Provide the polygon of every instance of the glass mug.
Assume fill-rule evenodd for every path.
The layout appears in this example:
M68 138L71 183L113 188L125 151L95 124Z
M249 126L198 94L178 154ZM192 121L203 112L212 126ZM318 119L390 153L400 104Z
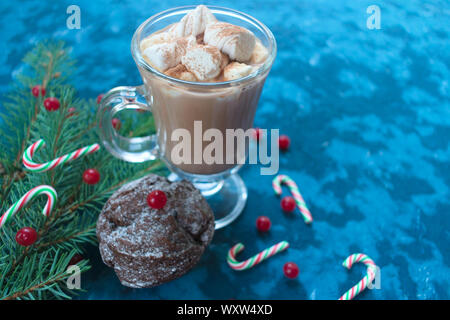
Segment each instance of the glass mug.
M97 113L99 137L106 149L115 156L129 162L142 162L159 158L165 163L171 172L168 180L186 179L192 182L207 200L215 214L216 229L226 226L236 219L244 208L247 198L247 188L237 173L243 162L235 156L233 164L227 164L225 147L222 151L224 163L205 163L201 155L200 163L195 157L202 153L209 142L201 141L194 141L191 156L195 160L188 163L181 163L172 158L172 151L178 142L173 140L172 135L176 129L184 128L194 137L194 125L200 121L202 133L211 128L218 129L224 138L226 129L241 129L246 130L253 127L253 121L261 91L276 55L276 44L274 36L268 28L257 20L250 16L235 10L213 6L207 6L214 13L218 20L241 26L251 30L267 49L269 54L265 62L253 73L246 77L231 81L206 83L185 81L167 76L151 66L144 60L140 51L140 41L149 35L179 21L187 13L196 6L185 6L164 11L151 17L138 27L132 39L131 48L132 54L143 80L143 85L136 87L127 86L114 88L104 95ZM152 113L155 121L156 133L152 136L128 138L120 135L112 126L113 116L126 109L146 110ZM248 143L246 145L245 157L247 153Z

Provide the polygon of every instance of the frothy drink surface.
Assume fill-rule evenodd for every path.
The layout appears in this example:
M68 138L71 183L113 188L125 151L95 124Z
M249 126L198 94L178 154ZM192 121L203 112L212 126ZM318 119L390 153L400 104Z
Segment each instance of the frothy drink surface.
M254 76L251 80L231 86L200 86L169 81L141 67L140 69L144 82L152 97L151 102L156 125L161 155L171 164L188 173L205 175L219 173L232 168L237 164L236 149L226 150L226 129L240 129L247 130L253 126L253 120L261 91L268 72ZM268 57L268 51L252 32L240 26L218 21L211 11L205 6L201 5L188 13L178 22L156 32L141 40L140 45L141 54L149 65L170 77L192 82L221 82L239 79L257 72ZM202 157L201 163L195 162L195 153L203 152L210 142L194 141L194 121L201 121L202 131L212 128L221 131L223 139L222 163L205 163ZM191 138L191 154L189 163L173 163L172 151L180 141L171 141L174 130L181 128L189 130ZM231 164L226 163L227 152L234 152L235 163ZM195 143L199 148L194 150Z

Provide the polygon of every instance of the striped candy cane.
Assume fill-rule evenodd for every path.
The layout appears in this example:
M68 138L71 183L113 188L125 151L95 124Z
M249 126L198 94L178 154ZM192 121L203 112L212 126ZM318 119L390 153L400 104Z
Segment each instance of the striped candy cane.
M272 184L274 190L276 195L280 196L282 194L282 190L281 185L283 184L287 185L303 217L306 224L310 224L313 220L312 216L301 194L295 181L286 175L278 175L273 179Z
M51 161L40 164L33 162L32 158L35 152L45 145L45 140L41 139L36 142L32 144L29 148L27 148L23 155L23 163L26 168L27 169L33 172L44 172L53 169L58 166L59 166L88 154L98 151L101 147L97 143L81 148L63 156L57 158Z
M364 263L367 267L367 275L354 286L341 296L338 300L351 300L357 295L361 292L363 292L370 282L371 284L375 277L377 267L372 259L366 255L362 253L355 253L346 258L342 265L348 269L351 269L352 265L359 262Z
M45 194L48 198L47 202L42 212L47 218L49 216L54 206L57 199L57 194L54 188L50 186L46 185L42 185L34 188L29 191L24 195L7 210L0 218L0 228L13 216L20 210L29 202L40 195Z
M289 243L286 241L282 241L268 248L248 259L242 262L238 262L235 257L239 253L244 249L244 245L241 243L236 244L229 250L227 258L227 262L230 267L236 271L240 271L249 269L276 254L287 249L289 247Z

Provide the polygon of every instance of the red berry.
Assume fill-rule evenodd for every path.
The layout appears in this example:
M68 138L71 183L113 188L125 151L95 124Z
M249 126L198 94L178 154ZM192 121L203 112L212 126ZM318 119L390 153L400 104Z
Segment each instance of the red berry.
M281 135L279 138L279 148L282 150L287 150L289 148L290 144L290 138L286 135Z
M70 260L68 265L71 266L69 265L74 265L83 260L84 259L82 255L78 254L76 254L70 259L72 260Z
M262 135L262 132L260 128L254 128L254 139L258 141Z
M45 96L46 92L46 89L45 88L40 86L41 85L36 85L32 88L32 92L33 96L37 97L41 94L43 96Z
M58 99L54 97L49 97L44 100L44 106L46 110L51 111L55 111L59 109L60 107L60 103Z
M83 174L83 181L87 184L93 185L98 183L100 179L100 173L95 169L92 168L85 170Z
M117 118L113 118L111 122L112 122L112 127L113 125L114 129L119 130L121 126L121 121Z
M76 111L76 108L72 107L70 107L67 112L67 117L70 117L74 115Z
M270 219L266 216L261 216L257 218L256 223L256 224L258 231L265 232L266 232L270 229L271 225L271 223Z
M19 230L16 234L16 242L20 245L25 246L29 246L36 242L37 238L37 234L36 230L30 227L24 227Z
M289 196L285 196L287 197L282 198L281 203L281 207L284 211L289 212L295 211L294 210L296 206L296 204L295 199Z
M283 265L283 271L286 277L290 279L295 279L299 274L299 268L296 264L292 262L289 262Z
M147 198L147 202L150 207L156 209L160 209L164 207L167 201L167 197L165 193L163 191L159 190L155 190L148 194Z
M97 100L97 104L100 104L101 100L102 100L104 95L103 94L99 94L97 97L96 102Z

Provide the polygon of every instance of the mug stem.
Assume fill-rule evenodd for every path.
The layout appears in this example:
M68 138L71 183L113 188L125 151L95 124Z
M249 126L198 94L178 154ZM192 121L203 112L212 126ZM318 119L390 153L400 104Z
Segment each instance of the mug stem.
M193 182L194 186L201 192L203 196L209 196L215 194L221 190L224 184L224 180L220 180L222 181L214 182L198 182L200 183Z
M205 198L215 215L215 230L220 229L232 223L242 212L245 206L247 199L247 189L242 179L236 174L232 174L224 179L217 182L199 182L191 181L194 185L201 193ZM168 177L169 180L173 182L182 179L176 173L172 172Z

